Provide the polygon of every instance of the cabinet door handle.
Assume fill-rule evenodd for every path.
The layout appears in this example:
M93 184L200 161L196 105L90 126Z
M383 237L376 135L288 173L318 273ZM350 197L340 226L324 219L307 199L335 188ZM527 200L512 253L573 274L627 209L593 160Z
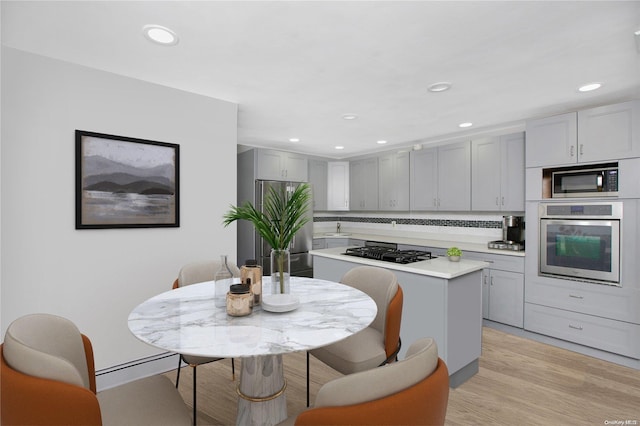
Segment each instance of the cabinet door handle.
M570 298L580 299L584 299L584 297L580 295L570 294L569 295Z
M569 323L569 328L575 329L578 330L583 330L583 327L582 326L578 326L570 324Z
M570 149L570 156L573 157L574 155L574 146L571 146Z
M490 285L493 286L493 275L490 280Z
M583 144L580 144L580 150L579 155L582 156L583 156Z
M437 205L437 200L435 197L433 200L433 206L436 207Z
M505 203L504 199L504 196L502 197L501 198L501 203L503 207Z
M496 197L495 202L496 206L500 205L499 204L499 197Z

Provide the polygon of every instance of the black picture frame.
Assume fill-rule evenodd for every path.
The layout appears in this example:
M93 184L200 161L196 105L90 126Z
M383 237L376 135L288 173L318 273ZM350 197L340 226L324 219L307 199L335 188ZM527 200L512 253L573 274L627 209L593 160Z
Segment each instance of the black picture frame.
M76 178L76 229L149 228L180 226L179 179L179 145L168 143L80 130L75 130Z

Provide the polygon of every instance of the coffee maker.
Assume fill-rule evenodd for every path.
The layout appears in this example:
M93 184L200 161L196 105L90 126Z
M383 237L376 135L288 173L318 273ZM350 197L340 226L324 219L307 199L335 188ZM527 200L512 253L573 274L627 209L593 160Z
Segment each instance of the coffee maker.
M502 231L502 240L489 242L488 245L489 248L506 250L520 251L524 250L525 242L525 222L523 216L503 216Z

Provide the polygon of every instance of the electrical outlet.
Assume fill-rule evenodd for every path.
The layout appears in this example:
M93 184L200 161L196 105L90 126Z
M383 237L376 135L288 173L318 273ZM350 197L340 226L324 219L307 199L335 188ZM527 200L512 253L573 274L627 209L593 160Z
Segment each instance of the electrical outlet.
M395 221L391 221L392 228L393 226L395 229L396 225L396 221L394 220Z

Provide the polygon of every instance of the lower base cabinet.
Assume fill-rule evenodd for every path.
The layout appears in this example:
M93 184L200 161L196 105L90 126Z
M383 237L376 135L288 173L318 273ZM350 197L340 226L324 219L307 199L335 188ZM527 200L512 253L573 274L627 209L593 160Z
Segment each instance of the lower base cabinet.
M614 353L634 358L640 360L640 325L626 322L620 321L529 303L525 303L525 329L534 332Z
M516 327L523 328L524 324L524 275L521 273L490 269L485 269L483 272L483 318L502 323Z

